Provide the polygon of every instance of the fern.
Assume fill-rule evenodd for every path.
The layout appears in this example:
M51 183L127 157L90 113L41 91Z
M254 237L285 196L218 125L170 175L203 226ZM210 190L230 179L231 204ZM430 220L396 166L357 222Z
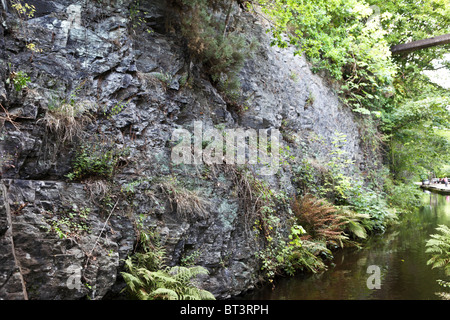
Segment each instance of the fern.
M121 272L123 278L127 285L127 290L131 297L141 300L215 300L214 295L208 291L198 288L192 279L199 275L207 275L208 271L204 268L200 266L189 267L191 268L177 266L170 268L165 268L158 270L151 271L134 263L142 260L129 258L125 262L125 267L128 272Z
M178 295L174 290L165 288L158 288L150 293L145 297L150 299L148 300L179 300L179 296Z
M293 250L292 254L290 255L289 260L291 264L294 269L306 270L315 273L328 269L323 260L319 258L319 254L323 254L331 256L331 252L326 246L319 242L316 242L305 240L302 241L302 246Z
M432 257L427 261L427 265L431 265L433 269L434 268L439 268L443 269L446 275L450 277L450 230L447 226L443 225L439 225L436 230L441 233L429 235L431 238L427 241L426 246L427 247L426 252L432 254Z
M342 246L343 241L349 238L343 233L343 226L347 224L347 221L343 221L337 213L338 209L334 206L328 203L326 200L318 199L310 195L306 195L300 200L295 199L292 204L292 208L297 220L298 224L303 226L306 230L308 235L319 240L325 240L327 243Z
M358 238L363 239L367 239L367 232L365 222L370 220L370 215L366 214L362 214L352 210L346 207L341 207L338 212L340 217L341 221L343 221L345 225L345 229L344 229L347 233L352 234Z
M193 284L192 279L200 275L208 275L208 270L200 266L186 267L179 266L175 266L170 269L167 273L173 276L177 284L177 288L179 288L179 295L182 300L214 300L214 296L209 292L205 290L198 288Z
M142 286L143 286L143 284L140 278L135 276L131 273L121 272L123 273L121 273L124 280L127 285L129 291L134 292L138 292L138 288Z
M208 271L204 268L200 266L194 266L189 268L187 267L180 266L176 266L171 268L169 273L173 275L176 281L178 281L183 284L185 284L189 283L190 279L197 276L202 274L207 275Z
M192 279L200 275L208 275L208 270L200 266L194 266L189 268L177 266L171 268L163 266L163 259L165 251L155 238L154 234L144 229L142 225L138 224L141 233L140 237L139 246L141 252L136 252L133 256L129 256L124 262L125 272L120 272L126 284L126 290L131 298L142 300L183 300L187 299L192 300L206 299L210 300L214 300L214 295L207 291L197 287Z

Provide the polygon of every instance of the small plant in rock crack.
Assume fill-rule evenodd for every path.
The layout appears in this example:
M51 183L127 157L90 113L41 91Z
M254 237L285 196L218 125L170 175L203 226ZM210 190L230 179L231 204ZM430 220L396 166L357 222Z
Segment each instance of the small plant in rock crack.
M128 149L119 149L113 144L106 142L94 142L86 142L81 145L75 157L72 172L65 176L70 180L81 180L90 177L95 177L109 179L112 177L116 169L119 168L120 164L128 154Z
M22 91L23 89L27 87L27 85L30 81L30 77L23 71L20 71L16 72L11 72L9 77L6 81L6 83L12 83L14 87L14 89L18 92Z
M188 254L185 253L181 259L181 265L185 267L189 267L194 266L197 259L201 254L200 250L198 249L196 250L194 250Z
M51 226L49 227L48 232L52 231L56 233L60 239L73 238L78 236L83 233L90 233L91 231L88 221L89 216L91 209L89 208L83 208L81 209L74 209L66 211L60 212L58 214L54 214L50 213L51 218L47 219L47 223Z
M26 2L22 4L20 1L16 0L11 0L12 6L17 12L22 20L29 19L33 18L35 14L36 10L36 8L34 5L26 3Z
M151 29L146 27L148 20L144 17L148 15L148 12L146 11L141 10L140 0L136 0L131 3L129 11L129 16L132 28L132 29L135 33L138 28L143 28L145 32L146 32L150 34L154 31Z
M107 119L110 119L115 116L122 112L128 105L128 103L124 102L117 102L119 103L115 103L113 106L109 107L105 107L103 110L103 115L107 117Z

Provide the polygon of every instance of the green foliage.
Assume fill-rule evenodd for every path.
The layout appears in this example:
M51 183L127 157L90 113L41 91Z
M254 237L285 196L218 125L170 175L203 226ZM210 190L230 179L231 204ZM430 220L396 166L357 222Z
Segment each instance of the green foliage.
M449 91L433 83L424 71L440 68L449 68L448 62L441 62L442 67L433 62L442 59L444 54L448 52L450 45L446 44L432 47L406 54L392 56L398 70L397 76L394 81L394 91L382 115L383 122L382 129L389 144L389 165L395 179L409 182L414 179L418 179L420 175L431 171L436 173L448 160L448 143L436 134L435 127L448 128L449 124L449 113L447 109L450 99ZM450 22L450 14L447 0L426 0L418 2L413 0L406 0L399 3L391 1L367 0L368 4L377 5L381 12L387 12L391 14L381 21L382 27L390 32L385 35L386 41L391 45L429 38L448 33L448 26Z
M30 77L23 71L19 71L17 72L12 72L8 80L9 80L10 82L11 80L15 90L18 92L22 91L23 89L27 87L27 85L30 81Z
M370 219L362 221L364 225L369 231L383 232L387 225L394 222L397 218L397 216L394 209L389 206L386 201L385 195L363 187L362 183L357 183L355 182L350 189L346 191L347 204L350 208L358 213L370 217Z
M419 2L414 0L404 0L400 2L393 1L371 0L366 0L368 4L378 6L381 13L385 13L384 17L381 21L382 28L389 31L384 37L390 45L394 45L407 42L424 39L448 33L450 22L450 8L447 0L424 0ZM393 57L404 80L415 82L414 78L425 69L433 69L432 60L442 58L443 54L447 53L450 46L449 44L433 47L406 55L397 55ZM408 92L412 90L405 87Z
M391 180L392 179L387 179L384 185L384 189L386 194L386 198L388 205L404 212L408 212L415 209L420 206L422 197L422 191L415 185L411 184L397 183Z
M301 201L297 200L292 201L291 206L295 218L287 225L291 225L288 241L285 241L282 231L283 227L279 218L271 214L265 219L269 231L266 235L266 246L255 254L261 261L261 268L264 272L265 277L270 281L276 276L282 274L294 275L297 271L319 272L327 269L323 259L332 258L332 253L328 247L343 247L344 243L351 244L356 244L350 241L350 237L362 239L367 237L366 225L371 216L358 213L347 208L336 207L323 200L316 199L307 194Z
M117 146L106 141L100 141L94 140L84 142L81 144L75 156L73 164L73 171L66 176L71 180L81 180L90 177L94 177L108 179L112 178L115 171L119 166L121 160L123 160L128 153L128 149L121 150L117 148Z
M294 175L293 180L297 187L300 195L304 195L308 193L314 194L318 194L322 191L322 187L325 183L326 179L329 169L323 165L312 159L304 158L306 159L302 159L298 165L293 166Z
M282 221L280 211L292 213L289 198L283 192L272 189L265 181L261 180L255 176L248 170L244 169L237 170L237 184L239 196L242 202L243 208L246 213L247 221L254 221L254 231L258 232L264 242L263 247L254 254L260 261L264 277L270 281L276 276L282 274L293 274L299 270L317 272L325 269L326 267L322 260L317 256L321 253L329 251L325 247L318 245L314 246L315 241L307 241L310 246L304 246L304 241L299 238L306 232L302 226L292 221ZM286 239L286 227L289 232L288 235L288 242ZM319 246L324 250L317 250L313 252Z
M244 63L245 59L249 57L254 48L254 41L248 42L245 37L235 30L236 19L233 19L233 1L182 0L177 0L182 6L182 19L180 19L182 35L186 38L189 52L192 58L203 65L204 69L228 100L236 102L239 96L240 86L238 75ZM224 18L218 12L220 11L226 14Z
M440 225L435 229L440 233L432 234L426 244L426 253L432 254L432 256L427 262L427 264L432 266L432 268L439 268L443 269L446 275L450 277L450 229L445 225Z
M385 115L383 130L386 132L397 132L400 130L415 128L420 124L424 127L426 125L430 126L448 127L450 120L450 116L447 107L450 103L450 95L442 93L442 95L437 92L435 92L424 90L420 96L417 96L413 99L406 99L400 104L390 113Z
M301 161L298 167L294 167L294 175L293 179L298 189L298 194L304 195L304 204L300 198L293 203L293 210L302 221L298 222L309 231L313 236L317 236L318 232L313 230L319 228L325 228L322 233L322 240L327 240L323 232L329 232L330 237L335 236L337 243L341 245L340 241L347 241L349 236L357 239L366 238L367 232L378 231L383 231L387 225L395 220L395 214L386 201L386 195L381 192L382 182L371 185L346 173L352 164L347 153L343 147L346 140L346 135L337 133L333 139L329 151L330 156L325 164L312 159L306 158ZM310 220L312 230L308 230L306 218ZM379 175L381 173L373 173Z
M181 259L181 265L187 267L194 266L195 264L195 260L199 257L201 253L200 250L195 250L188 254L184 254L182 258Z
M327 270L327 267L322 257L332 258L332 253L323 242L316 240L310 241L312 240L301 239L295 241L291 241L288 243L286 259L284 262L283 269L288 275L293 275L300 270L301 271L317 273Z
M158 235L153 229L145 226L145 215L140 215L136 223L136 229L138 233L138 242L136 248L136 252L131 256L127 258L129 264L131 264L136 267L146 268L147 270L154 271L161 269L163 267L165 252L166 254L164 247L160 243Z
M76 210L74 209L57 213L47 220L51 227L49 231L52 231L56 233L60 239L71 238L76 238L82 233L90 233L91 231L90 226L88 220L90 212L90 208L82 208L84 209Z
M271 282L275 276L283 274L293 275L300 270L316 273L327 269L326 265L319 256L321 253L331 257L331 251L323 244L319 241L315 240L313 241L300 239L306 231L299 225L293 224L290 230L289 241L285 241L282 237L272 237L264 249L257 251L255 255L261 260L261 269L264 273L265 278Z
M348 208L335 207L324 200L317 200L307 196L301 201L291 201L282 193L269 188L267 184L245 171L241 173L240 183L248 187L241 192L241 198L244 202L249 198L254 199L248 206L255 218L255 228L265 240L263 248L255 253L261 262L261 268L266 279L272 281L275 276L282 274L292 275L299 270L317 272L327 269L323 259L333 257L328 246L332 247L341 246L345 243L349 244L351 238L364 239L367 235L367 229L370 225L371 217L367 214L358 213ZM290 221L282 221L279 214L280 211L288 211L296 218ZM286 242L286 229L289 225L288 240Z
M425 82L422 76L421 87L415 94L408 93L410 97L402 99L398 98L397 107L390 112L383 115L383 127L389 146L388 161L395 179L406 181L419 178L420 174L431 172L437 173L449 160L448 150L449 146L448 136L442 135L440 129L448 129L450 122L450 115L447 108L450 103L450 95L448 91Z
M420 180L420 175L430 172L436 173L448 163L449 157L448 151L450 146L448 139L439 135L431 128L418 128L404 129L397 132L390 142L390 148L389 159L393 175L396 180L403 181Z
M33 18L36 11L35 5L31 5L25 2L17 0L11 0L12 6L23 20L27 19Z
M143 17L149 13L140 9L140 1L138 0L134 0L130 5L129 14L130 20L133 30L135 30L147 24L147 20ZM145 32L150 33L152 33L152 30L148 28L145 28Z
M165 248L159 242L157 233L153 230L145 226L145 216L141 215L136 222L136 227L139 234L137 251L126 259L124 264L125 270L121 274L127 286L124 290L127 291L130 298L142 300L214 300L215 298L211 293L198 287L193 279L199 275L208 275L208 270L200 266L185 267L175 266L170 268L164 265Z
M420 175L430 171L436 173L449 161L449 155L448 150L450 146L448 136L442 135L438 129L445 129L449 128L450 120L450 114L447 109L450 104L450 92L423 85L421 89L417 89L420 93L411 98L405 99L397 103L397 107L390 113L386 113L383 117L384 122L383 129L389 144L389 148L388 161L395 179L409 181L413 179L418 179Z
M387 92L395 74L395 67L390 58L389 46L384 38L387 32L383 29L376 19L371 19L373 11L366 2L357 0L314 0L310 1L292 0L261 0L257 2L262 6L264 12L270 16L274 22L271 29L273 36L273 45L284 47L290 44L297 48L296 54L304 53L311 62L315 71L326 70L334 78L342 82L341 93L344 100L354 111L364 114L369 114L373 111L380 110L384 103L383 94ZM390 15L381 15L382 20Z
M350 237L361 239L366 239L368 235L368 227L366 222L370 220L370 216L367 214L359 213L346 207L338 207L338 216L342 222L344 234Z
M193 283L192 278L201 275L207 275L208 271L204 268L199 266L189 267L191 268L177 266L155 271L151 271L145 268L141 268L133 264L129 258L125 262L125 266L128 271L121 273L127 285L129 292L136 298L140 300L214 300L215 298L210 292L199 288Z
M128 104L123 102L119 102L114 104L109 109L109 110L105 108L103 111L103 115L104 115L109 119L110 119L115 116L122 112L127 106Z
M427 265L431 265L433 269L434 268L438 268L443 270L446 276L450 276L450 228L445 225L439 225L436 229L439 233L430 235L430 239L426 242L426 253L431 254L431 258L427 261ZM445 288L450 288L450 282L443 280L439 279L437 281L439 285ZM436 293L444 299L450 300L450 295L447 293Z

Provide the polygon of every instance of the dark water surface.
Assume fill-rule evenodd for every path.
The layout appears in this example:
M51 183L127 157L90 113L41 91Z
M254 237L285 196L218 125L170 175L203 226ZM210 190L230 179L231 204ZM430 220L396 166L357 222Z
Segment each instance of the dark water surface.
M372 300L376 299L387 300L428 300L441 299L434 293L445 291L436 283L437 279L446 279L443 271L432 268L426 264L431 255L425 252L425 244L432 233L437 233L435 229L440 223L450 226L450 196L433 193L424 193L422 206L413 213L401 216L397 225L390 228L384 234L371 237L362 249L346 248L335 253L333 262L336 266L330 266L328 271L318 274L299 275L294 277L277 279L273 290L272 285L259 289L243 297L244 299L287 300L306 300L310 299L321 300ZM371 274L366 271L370 265L378 266L381 273L379 289L368 289L367 281Z

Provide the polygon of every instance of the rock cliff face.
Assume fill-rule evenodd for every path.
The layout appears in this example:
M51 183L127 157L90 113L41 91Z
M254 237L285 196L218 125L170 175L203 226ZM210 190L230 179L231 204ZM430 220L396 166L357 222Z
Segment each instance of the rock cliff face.
M265 244L256 234L236 190L233 172L227 165L174 165L171 161L171 135L176 128L184 128L192 132L194 121L201 121L205 128L279 129L283 134L283 141L299 159L307 155L318 160L327 159L333 139L339 134L346 135L341 148L355 164L348 169L357 173L365 164L357 125L352 112L341 105L332 86L319 76L312 73L305 58L293 55L292 50L273 48L262 21L239 7L234 8L234 16L246 36L256 38L259 44L255 53L248 58L240 75L243 96L247 99L247 109L239 112L228 103L196 64L191 61L182 38L165 24L170 10L164 0L140 1L140 10L144 18L137 23L130 12L138 2L128 0L104 1L28 0L37 8L32 18L19 18L11 7L1 13L0 36L0 80L1 126L0 151L2 168L0 186L0 299L46 299L115 298L123 285L119 279L124 259L134 251L138 235L139 216L145 228L155 228L166 250L169 266L188 261L207 267L211 274L201 284L218 298L227 298L252 288L259 280L259 262L254 253ZM69 180L66 175L74 172L81 145L88 154L114 155L107 159L114 162L114 173L106 179L84 178ZM263 177L274 188L293 194L292 167L284 164L276 175ZM21 71L31 78L26 88L14 88ZM174 201L170 192L177 188L185 192L186 203ZM78 113L68 114L65 104Z

